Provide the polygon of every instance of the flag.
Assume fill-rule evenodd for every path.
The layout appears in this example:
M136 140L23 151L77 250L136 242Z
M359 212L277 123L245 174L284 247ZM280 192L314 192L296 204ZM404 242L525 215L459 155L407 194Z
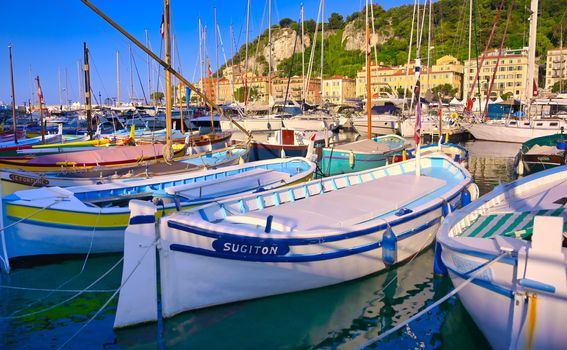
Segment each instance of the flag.
M164 15L162 15L162 18L160 28L160 33L162 37L163 38L165 34L165 30Z
M414 140L416 144L416 148L420 143L421 135L420 130L421 132L421 108L420 87L420 83L419 78L416 82L416 83L414 91L414 95L416 100L416 122L414 132Z
M39 78L38 81L38 88L37 92L38 96L38 100L42 101L43 99L43 95L41 87L39 83Z

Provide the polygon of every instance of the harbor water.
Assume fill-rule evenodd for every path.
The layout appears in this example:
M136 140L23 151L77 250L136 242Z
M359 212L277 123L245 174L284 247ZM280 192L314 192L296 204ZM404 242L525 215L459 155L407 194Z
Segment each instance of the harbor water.
M112 329L117 302L112 293L119 287L122 267L120 254L93 256L18 266L9 274L0 274L0 349L56 349L62 347L70 349L351 349L357 347L410 317L445 295L453 288L450 279L433 275L433 247L428 247L413 259L382 273L334 286L187 312L162 322L117 331ZM489 348L488 344L457 298L453 297L445 303L374 346L381 349L470 349ZM513 180L513 160L519 148L518 144L470 141L464 144L470 153L468 167L482 193L489 192L494 186ZM80 293L87 286L96 292ZM340 135L342 140L351 136Z

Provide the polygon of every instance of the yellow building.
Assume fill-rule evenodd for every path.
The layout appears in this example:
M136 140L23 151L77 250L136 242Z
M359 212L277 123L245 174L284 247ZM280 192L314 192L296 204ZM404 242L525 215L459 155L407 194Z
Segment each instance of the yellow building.
M426 94L432 89L440 85L449 84L457 90L456 96L461 98L464 66L453 56L446 55L436 60L436 62L430 69L422 63L420 72L421 90L422 94ZM411 61L409 66L401 66L391 67L380 65L375 65L371 66L371 91L373 96L385 91L392 91L395 95L399 88L407 88L411 91L415 83L415 61ZM356 97L366 97L366 69L364 66L363 69L357 73L356 84Z
M567 48L562 49L552 49L547 52L546 80L545 87L546 89L551 90L554 84L562 80L567 80ZM564 84L564 89L567 88L567 84Z
M528 61L527 47L522 49L507 49L503 50L499 60L499 50L495 49L487 52L482 66L479 75L478 81L474 87L472 96L478 96L478 85L480 82L480 90L482 98L486 98L498 60L498 70L496 73L491 94L492 99L507 93L511 94L514 98L522 100L526 98ZM464 89L466 98L470 90L477 70L477 58L471 58L471 61L465 61L465 70ZM534 77L537 77L537 65ZM479 63L483 55L478 58Z
M322 102L329 102L337 104L343 104L348 99L356 97L356 80L345 76L334 76L323 80Z
M294 76L289 79L287 77L281 77L273 78L272 83L273 99L285 99L286 91L288 95L288 100L292 100L301 101L303 98L303 78L299 76ZM312 78L307 85L307 90L305 96L306 102L316 104L321 103L321 84L320 79ZM289 81L289 89L287 88L288 84L288 79Z

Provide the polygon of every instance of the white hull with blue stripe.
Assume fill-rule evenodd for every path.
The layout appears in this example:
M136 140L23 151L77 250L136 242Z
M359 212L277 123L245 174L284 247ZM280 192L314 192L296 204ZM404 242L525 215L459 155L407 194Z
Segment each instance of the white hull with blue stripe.
M537 349L554 349L565 348L567 337L564 326L567 321L567 249L562 246L563 238L567 231L565 205L567 201L567 165L541 172L505 185L499 186L479 200L447 217L437 235L436 266L439 272L448 272L455 287L472 278L470 283L459 292L460 299L493 348L500 349L532 348ZM475 279L474 273L493 260L499 258Z
M443 156L421 158L421 176L416 176L416 161L412 160L347 175L336 176L276 190L220 201L179 213L160 220L159 232L162 314L168 317L183 311L221 304L332 285L372 274L409 258L431 244L449 203L453 208L459 206L462 195L467 203L470 197L475 198L477 191L467 170ZM126 246L140 246L133 237L139 234L135 225L129 225L126 237ZM121 290L120 300L136 300L135 286ZM115 326L129 325L138 321L118 316ZM136 271L132 276L155 273L150 271ZM153 301L139 301L145 306ZM132 272L124 271L123 279ZM125 253L125 261L132 259Z

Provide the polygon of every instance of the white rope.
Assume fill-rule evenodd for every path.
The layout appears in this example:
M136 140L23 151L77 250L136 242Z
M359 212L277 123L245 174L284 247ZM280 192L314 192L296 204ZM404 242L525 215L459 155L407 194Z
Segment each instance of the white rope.
M48 209L54 205L60 202L65 200L65 198L61 198L56 200L52 203L39 209L31 214L22 218L15 222L7 226L0 228L0 232L4 231L30 218L43 211L44 210Z
M19 290L26 291L49 292L73 293L83 292L86 293L111 293L117 290L116 289L100 290L87 290L65 289L56 289L40 288L24 287L16 286L0 285L0 288L5 289Z
M74 295L58 303L40 310L21 315L13 316L4 316L0 317L0 320L18 319L27 317L42 313L53 309L62 305L76 298L87 291L93 286L99 282L114 270L125 258L122 257L107 271L97 279L90 284L85 288Z
M457 293L470 283L489 267L497 262L509 253L504 252L488 262L483 266L479 269L474 272L472 276L450 292L446 295L437 301L426 308L405 321L385 332L373 339L372 339L356 348L358 349L363 349L368 347L376 343L406 326L413 321L419 318L444 302Z
M126 284L137 269L151 248L155 248L158 242L158 238L156 238L152 244L148 246L146 250L142 256L129 274L124 281L117 290L113 293L96 313L86 322L66 341L62 345L58 347L58 350L63 348L81 332L85 328L102 312L120 291L125 284ZM120 261L124 260L122 258Z

